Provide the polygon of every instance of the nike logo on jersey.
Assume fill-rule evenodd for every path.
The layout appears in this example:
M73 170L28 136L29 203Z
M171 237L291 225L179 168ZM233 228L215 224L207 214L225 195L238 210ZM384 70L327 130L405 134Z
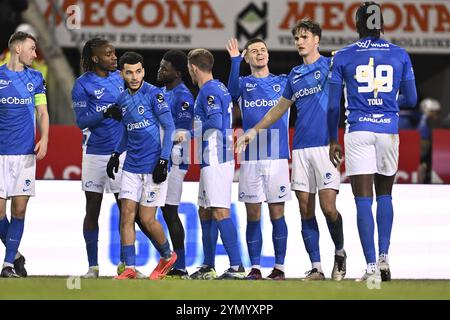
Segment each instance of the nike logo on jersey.
M301 80L301 76L303 76L301 74L296 76L292 79L292 84L294 84Z
M255 88L247 88L246 91L249 92L254 90L257 88L253 87Z
M99 99L104 95L105 88L102 88L98 90L94 90L94 94L98 100Z
M11 80L0 80L0 89L3 89L9 86L9 84L13 81Z

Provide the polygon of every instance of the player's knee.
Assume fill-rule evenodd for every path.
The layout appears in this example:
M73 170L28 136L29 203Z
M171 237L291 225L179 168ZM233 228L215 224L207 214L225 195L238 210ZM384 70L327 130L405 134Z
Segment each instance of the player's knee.
M325 216L333 221L336 219L338 213L334 205L326 205L322 206L322 211Z
M26 204L14 204L14 206L12 212L12 216L15 218L22 219L25 217L26 209Z

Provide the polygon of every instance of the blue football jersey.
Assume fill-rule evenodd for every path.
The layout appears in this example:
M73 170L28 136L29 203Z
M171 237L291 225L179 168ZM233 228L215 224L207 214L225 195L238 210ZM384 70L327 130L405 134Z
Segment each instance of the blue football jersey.
M119 98L117 104L121 107L123 116L122 123L125 128L123 141L126 141L126 158L124 163L123 170L133 173L140 174L147 174L152 173L161 155L162 150L161 146L160 123L158 117L163 114L171 111L165 100L163 93L161 89L144 81L141 87L137 92L131 94L128 89L122 93Z
M124 90L124 82L120 75L120 71L110 72L107 77L101 77L92 72L86 72L76 80L75 84L72 90L72 102L78 126L83 130L83 146L86 150L86 154L108 155L112 153L122 134L123 130L123 126L117 121L113 119L104 119L103 114L104 110L116 103L119 96Z
M192 129L192 125L194 117L194 98L192 94L183 82L178 85L169 91L166 87L162 88L166 101L170 108L176 129L184 129L189 131ZM178 167L183 170L188 170L188 164L181 162Z
M241 111L244 131L254 127L265 115L270 109L276 105L285 87L287 80L287 75L276 76L270 73L269 76L262 78L257 78L251 75L239 78L240 99L238 100ZM245 160L280 159L289 159L290 155L289 150L289 112L286 112L282 117L269 128L258 135L258 139L254 139L246 149L245 154ZM274 137L276 142L271 143Z
M210 116L217 113L221 115L222 119L222 128L207 128L202 125L202 144L201 166L202 168L209 165L223 163L234 159L233 150L232 111L232 102L230 94L224 84L217 80L213 79L205 83L201 88L196 99L194 109L195 120L194 123L195 128L206 122Z
M338 51L332 61L332 66L329 78L330 83L346 85L344 91L347 119L346 132L359 131L367 131L394 134L398 133L399 108L397 102L397 97L401 82L415 79L410 59L406 51L400 47L382 39L371 37L367 37Z
M283 97L287 99L295 102L297 113L293 143L293 149L299 149L313 147L325 146L329 144L327 121L328 99L328 75L330 63L330 58L321 56L318 60L312 64L304 64L294 67L288 76L286 87L283 93Z
M35 96L41 94L45 94L45 88L43 76L40 72L26 67L23 71L15 72L8 69L5 63L0 69L0 155L19 155L34 154L35 136Z

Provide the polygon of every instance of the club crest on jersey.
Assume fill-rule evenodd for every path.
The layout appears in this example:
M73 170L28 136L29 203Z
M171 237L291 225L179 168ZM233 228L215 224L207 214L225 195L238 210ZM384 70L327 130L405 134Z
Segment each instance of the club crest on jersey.
M32 92L34 90L34 86L33 83L27 83L27 87L28 91Z
M187 110L188 110L190 106L189 102L185 101L182 103L182 110L186 111Z
M319 70L317 71L315 71L314 76L317 81L321 76L321 74Z
M139 105L137 109L138 109L138 112L141 116L145 111L145 109L143 105Z
M280 92L281 88L281 85L280 84L277 84L273 85L273 90L276 92Z
M162 93L158 93L156 96L158 103L160 103L164 102L164 95Z

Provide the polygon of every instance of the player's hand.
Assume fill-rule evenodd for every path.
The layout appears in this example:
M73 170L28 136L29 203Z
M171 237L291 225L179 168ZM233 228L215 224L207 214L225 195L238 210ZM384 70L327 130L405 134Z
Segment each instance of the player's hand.
M171 157L172 163L172 164L176 165L180 165L182 163L183 159L183 155L182 151L183 149L181 145L179 144L175 144L172 149Z
M174 142L175 144L183 142L187 140L187 135L188 137L189 132L184 130L179 130L181 131L177 131L174 136Z
M118 173L119 165L120 162L119 157L120 156L119 153L115 152L113 152L107 164L107 168L106 169L108 177L114 180L115 180L115 176L113 172Z
M332 162L335 167L339 166L341 163L343 159L342 158L342 148L339 143L335 141L331 141L330 143L329 154L330 161Z
M36 154L36 158L37 160L41 160L46 156L47 152L47 150L48 140L44 138L41 138L37 144L35 146L34 151Z
M157 164L154 169L152 174L153 182L157 184L159 184L165 181L167 177L168 161L168 160L160 158Z
M238 42L236 38L233 38L227 41L229 42L226 44L226 48L231 58L237 57L239 56L244 57L246 50L244 50L241 54L238 47Z
M236 151L237 153L241 153L244 152L248 144L256 137L257 133L257 131L253 128L251 128L243 135L239 137L236 143Z
M122 119L122 112L120 108L116 105L115 104L109 107L110 108L105 109L103 114L104 118L111 118L117 121L121 121Z

